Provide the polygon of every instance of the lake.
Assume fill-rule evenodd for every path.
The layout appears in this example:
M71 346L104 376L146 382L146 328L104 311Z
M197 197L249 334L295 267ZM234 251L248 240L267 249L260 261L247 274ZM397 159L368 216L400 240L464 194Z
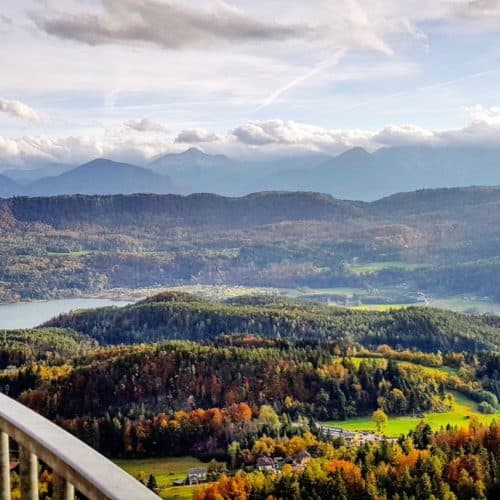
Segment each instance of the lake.
M37 326L59 314L69 312L70 310L112 306L124 306L131 302L129 302L106 299L76 298L71 299L62 299L37 302L6 304L0 304L0 329L7 329L30 328Z

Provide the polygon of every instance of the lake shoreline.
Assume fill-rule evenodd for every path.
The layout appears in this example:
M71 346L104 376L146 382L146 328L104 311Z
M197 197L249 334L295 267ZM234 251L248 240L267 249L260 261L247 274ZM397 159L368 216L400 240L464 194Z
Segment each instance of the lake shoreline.
M105 291L96 293L82 294L57 295L49 298L33 299L14 301L0 301L0 306L8 305L23 304L43 303L60 300L68 300L87 299L96 300L103 299L117 301L125 301L130 302L142 300L153 294L158 293L169 288L168 285L156 288L123 289L112 289Z
M134 302L130 300L114 300L106 298L92 298L79 297L75 298L68 298L39 301L21 302L9 304L0 304L0 330L32 329L38 327L51 319L60 315L74 310L91 309L102 307L122 307Z

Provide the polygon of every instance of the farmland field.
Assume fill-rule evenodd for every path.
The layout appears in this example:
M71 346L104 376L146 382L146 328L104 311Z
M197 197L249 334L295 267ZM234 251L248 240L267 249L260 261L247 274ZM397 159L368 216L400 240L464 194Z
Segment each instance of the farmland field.
M375 311L382 312L405 308L411 306L420 305L418 304L364 304L362 305L349 307L351 309L363 311Z
M478 418L480 422L488 424L494 419L500 418L500 411L493 415L484 415L478 411L476 403L460 394L454 393L456 400L455 408L451 411L440 413L426 413L423 420L430 425L433 430L437 430L449 424L453 426L467 426L469 421L470 417L474 416ZM384 433L388 437L397 437L410 431L415 428L422 419L417 416L413 417L409 416L401 417L389 417L388 423ZM326 425L345 429L351 431L375 431L375 425L370 417L357 417L343 421L327 421Z
M408 366L417 366L425 372L431 374L441 373L447 375L455 375L457 371L456 369L448 366L438 366L434 367L397 359L398 358L393 358L398 362L399 366L403 367ZM388 361L387 358L371 356L356 356L349 358L357 368L362 361L367 361L374 362L380 367L385 369ZM461 397L461 395L454 394L458 397Z
M351 273L356 275L369 274L373 274L381 271L388 270L397 270L410 271L424 268L429 266L423 264L411 263L395 261L385 261L380 262L362 263L350 264L349 269Z
M142 459L116 460L115 463L136 478L141 476L146 482L150 474L154 475L156 479L158 487L158 493L162 499L169 500L178 500L191 499L196 486L173 486L173 482L181 479L185 479L189 469L199 467L206 468L207 465L195 458L191 457L172 457L168 458Z

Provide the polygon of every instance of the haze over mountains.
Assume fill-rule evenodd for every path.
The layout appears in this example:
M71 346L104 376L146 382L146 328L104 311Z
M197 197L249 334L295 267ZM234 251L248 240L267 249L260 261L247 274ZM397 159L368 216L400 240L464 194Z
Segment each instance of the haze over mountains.
M115 162L103 159L97 159L66 172L58 176L42 178L28 186L28 192L35 195L42 194L48 196L62 194L129 194L137 192L144 192L167 193L173 188L168 176L160 176L144 168L128 164Z
M223 155L209 155L196 148L191 148L182 153L164 155L156 158L146 165L140 166L103 159L98 159L77 167L52 163L32 170L6 168L0 174L0 196L7 197L16 195L43 196L63 194L124 194L141 192L186 194L200 192L207 192L230 196L239 196L252 192L267 190L294 190L325 192L338 198L371 201L398 192L412 191L416 189L479 185L489 186L500 185L500 149L415 147L384 148L370 153L361 148L354 148L334 157L318 154L299 155L267 159L236 160Z

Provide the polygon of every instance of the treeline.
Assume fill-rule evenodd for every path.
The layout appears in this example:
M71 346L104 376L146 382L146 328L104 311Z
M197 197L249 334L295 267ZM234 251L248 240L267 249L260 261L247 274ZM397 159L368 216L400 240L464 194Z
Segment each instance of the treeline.
M58 373L51 379L46 372L42 378L33 366L25 368L12 377L5 373L0 379L2 385L8 384L14 396L20 394L21 401L49 418L72 418L76 416L96 416L125 414L129 411L139 411L145 415L161 411L170 412L197 408L226 407L236 403L246 403L254 408L267 404L295 418L299 415L307 415L322 419L343 419L353 416L368 414L379 407L394 415L441 409L447 405L445 391L449 379L446 374L438 371L432 373L416 365L408 364L401 366L393 359L381 364L378 360L360 360L334 357L328 350L316 347L287 345L283 348L267 347L218 347L181 342L170 342L153 346L117 347L99 350L74 361L74 366L58 378Z
M47 322L45 326L70 328L90 336L104 344L152 342L168 339L186 339L200 341L212 340L221 334L244 332L272 338L299 339L308 338L323 341L343 339L354 341L371 348L386 344L394 348L410 348L430 352L441 350L447 352L497 350L500 345L500 326L484 317L476 317L428 308L408 308L383 312L359 311L271 299L270 303L256 304L251 297L248 304L240 299L237 304L211 302L167 293L152 299L122 308L105 308L65 314Z
M0 369L11 367L20 367L37 362L52 364L62 364L74 356L82 355L98 345L96 341L88 337L69 330L52 328L0 331Z
M239 227L243 224L248 226L266 224L283 220L326 219L345 219L358 216L362 213L358 203L338 200L327 194L299 192L262 192L238 198L225 197L212 194L193 194L188 196L144 194L101 196L88 196L80 195L45 197L16 197L2 202L0 209L16 220L22 222L51 224L56 227L91 225L118 227L144 225L192 225L196 226L207 225L218 227Z
M259 409L251 408L245 403L234 403L224 408L195 409L190 411L181 410L171 414L159 413L149 416L134 414L97 417L81 417L70 419L60 419L55 421L61 426L107 456L113 457L138 458L142 457L194 455L203 459L216 458L224 461L228 458L227 447L236 440L241 448L254 449L255 442L264 435L273 436L292 436L302 433L308 428L306 419L304 426L294 423L285 415L279 417L271 406L263 406ZM254 451L253 457L247 457L249 463L254 461L262 454Z

